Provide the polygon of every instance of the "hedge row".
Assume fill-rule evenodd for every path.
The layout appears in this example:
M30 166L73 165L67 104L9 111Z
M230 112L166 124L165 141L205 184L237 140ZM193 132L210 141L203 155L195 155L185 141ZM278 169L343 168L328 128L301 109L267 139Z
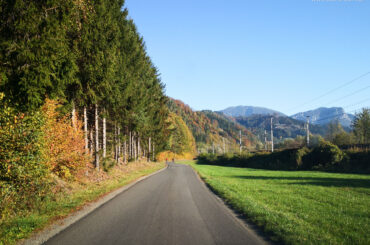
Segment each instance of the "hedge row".
M328 142L321 142L319 146L311 149L305 148L284 150L271 153L260 153L240 155L226 154L222 155L206 154L201 154L198 158L198 163L219 165L226 166L232 166L253 168L275 170L316 170L340 172L363 173L370 173L370 151L356 152L349 151L345 152L341 150L335 145Z

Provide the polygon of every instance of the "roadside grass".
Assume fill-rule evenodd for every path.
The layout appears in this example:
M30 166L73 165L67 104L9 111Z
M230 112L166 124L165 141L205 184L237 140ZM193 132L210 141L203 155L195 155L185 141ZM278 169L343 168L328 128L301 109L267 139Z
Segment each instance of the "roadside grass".
M29 237L33 231L40 230L50 224L54 221L67 216L72 212L82 208L86 204L93 201L118 188L126 185L141 177L156 171L164 167L165 163L129 163L128 165L118 166L112 169L103 178L96 180L85 180L80 182L68 183L63 187L63 191L58 194L52 199L45 200L37 209L31 212L24 213L20 213L6 220L0 220L0 244L14 244L20 240Z
M181 162L191 165L211 188L236 210L244 214L246 218L263 229L272 240L289 244L370 244L370 175L329 173L312 171L274 171L244 168L203 165L197 164L193 161L183 161Z

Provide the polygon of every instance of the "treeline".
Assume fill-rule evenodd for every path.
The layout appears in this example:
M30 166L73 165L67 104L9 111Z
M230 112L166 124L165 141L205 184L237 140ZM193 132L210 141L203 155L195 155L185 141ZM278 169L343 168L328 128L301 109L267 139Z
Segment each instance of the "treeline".
M314 134L311 130L312 126L310 124L310 148L318 145L320 141L325 140L330 142L338 146L343 149L348 149L355 148L358 150L370 148L366 146L370 143L370 108L363 108L360 112L355 115L353 122L350 129L346 129L342 126L338 120L334 120L325 126L326 129L324 134L320 135ZM277 142L276 146L275 144L276 149L280 149L299 148L307 145L306 135L302 134L297 136L294 138L286 138Z
M60 182L71 182L87 177L99 180L105 173L97 170L107 170L113 166L141 159L146 161L154 159L157 153L168 148L165 138L168 137L168 120L167 98L157 70L146 51L145 44L134 23L129 17L122 0L50 0L10 1L0 0L0 209L0 221L7 218L21 210L32 210L49 198L54 198Z
M163 91L164 87L160 80L158 72L147 53L143 39L138 32L134 23L128 16L123 0L98 0L94 1L82 0L48 1L32 0L30 1L0 1L0 89L8 106L15 108L18 112L29 114L38 110L45 102L47 98L59 100L63 104L59 110L63 113L71 113L72 121L75 128L78 115L82 117L86 151L94 156L96 169L100 167L101 158L113 153L117 163L121 160L138 159L141 155L151 159L155 153L165 148L165 121L167 117L166 98Z
M202 154L198 156L198 162L201 164L212 164L224 166L232 166L262 169L277 170L313 170L338 172L357 173L370 173L370 151L359 151L349 150L343 151L337 146L323 139L318 145L312 148L303 147L296 149L289 149L276 151L272 153L266 152L252 153L239 155L235 154L225 154L221 155L209 154Z

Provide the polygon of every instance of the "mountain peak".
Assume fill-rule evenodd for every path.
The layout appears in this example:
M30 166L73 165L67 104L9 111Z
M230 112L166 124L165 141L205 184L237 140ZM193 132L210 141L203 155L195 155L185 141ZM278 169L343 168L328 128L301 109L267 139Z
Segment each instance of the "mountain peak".
M229 107L225 109L220 111L221 112L226 115L234 117L240 117L238 116L247 117L253 115L273 115L284 116L286 115L278 111L263 107L249 106L244 106L241 105L237 106Z
M329 123L332 121L337 119L342 125L346 127L350 127L353 119L355 117L351 114L345 113L344 109L340 107L333 107L329 108L325 107L321 107L316 109L297 113L291 116L293 118L302 121L306 121L308 116L309 118L310 123L321 125Z

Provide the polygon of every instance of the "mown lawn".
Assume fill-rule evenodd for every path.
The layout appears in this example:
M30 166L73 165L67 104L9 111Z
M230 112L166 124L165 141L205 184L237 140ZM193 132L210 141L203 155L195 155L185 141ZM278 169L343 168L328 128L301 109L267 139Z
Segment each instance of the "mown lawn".
M83 184L76 183L69 186L67 191L58 194L54 199L50 199L39 205L38 208L30 212L21 212L14 216L0 220L0 245L5 244L13 244L22 239L29 237L35 230L39 230L50 224L55 220L65 217L73 211L78 209L87 203L93 201L106 194L118 188L128 184L141 177L147 175L165 167L165 163L130 163L129 165L118 168L112 170L105 179L96 183L92 182L88 182Z
M191 160L186 163L194 167L207 184L227 202L237 210L245 214L248 219L263 229L272 240L281 241L287 244L370 244L370 175L328 173L309 171L273 171L243 168L200 165Z

